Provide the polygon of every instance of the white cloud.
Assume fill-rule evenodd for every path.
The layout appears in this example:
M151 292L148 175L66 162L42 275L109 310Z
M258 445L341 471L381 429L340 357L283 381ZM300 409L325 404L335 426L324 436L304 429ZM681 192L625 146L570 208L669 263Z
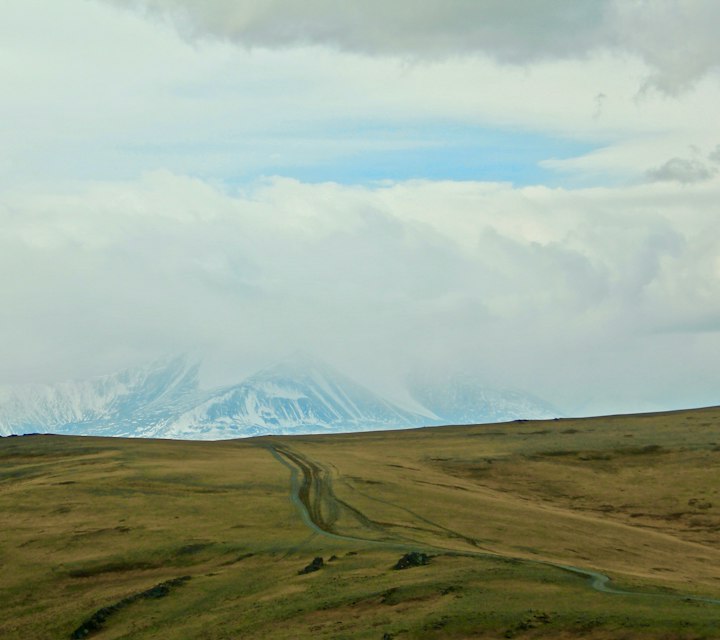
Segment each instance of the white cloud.
M299 346L319 353L372 382L388 381L402 368L453 362L565 404L594 396L608 399L603 406L709 402L718 387L719 318L718 177L707 168L718 160L720 86L712 70L716 66L715 5L705 2L528 2L522 12L514 2L366 3L351 21L347 3L147 0L136 2L8 0L1 11L0 146L0 332L5 344L0 381L43 379L98 373L168 351L194 349L214 355L209 374L235 376ZM483 148L483 137L498 131L529 139L573 141L593 150L541 162L567 185L599 185L594 188L513 187L510 183L405 181L352 186L259 176L317 166L322 179L372 153L432 148L443 161L444 129L473 135L474 153L503 154L505 138ZM662 91L637 91L651 76ZM164 19L146 20L144 9Z
M708 76L674 99L651 91L638 96L638 87L652 70L639 59L626 56L617 48L561 57L528 53L528 64L511 66L477 55L420 58L369 56L315 47L247 50L215 39L191 43L181 40L172 28L101 2L58 0L50 5L39 0L10 0L3 9L3 50L0 81L5 88L0 117L13 125L0 130L0 185L4 188L27 182L132 178L157 169L233 182L305 167L330 167L368 154L444 146L438 127L490 130L571 140L598 147L575 158L546 158L542 165L583 184L638 180L658 165L658 158L680 157L690 144L710 152L706 141L720 139L720 124L713 108L720 100L720 85ZM188 19L207 11L219 19L229 11L251 11L249 3L188 3ZM532 11L506 25L520 44L535 25ZM283 19L283 3L254 4L267 20ZM498 3L487 28L500 33L506 3ZM156 8L172 13L181 4L169 1ZM303 10L322 12L324 4L302 3ZM447 8L448 21L461 21L462 12ZM571 20L579 20L588 4L579 4ZM472 12L492 5L468 3ZM382 29L399 29L398 24L378 25ZM329 21L340 9L328 11Z
M715 180L691 188L662 183L617 189L562 190L537 187L518 189L503 184L410 182L369 188L328 184L308 185L284 178L262 183L245 193L228 193L199 180L165 173L124 184L110 183L64 195L5 195L2 204L0 270L18 274L1 282L4 305L0 331L9 340L1 372L3 380L51 378L100 371L169 351L193 349L211 355L211 376L237 375L297 347L319 353L372 384L390 384L408 367L452 365L474 369L496 382L525 387L570 408L599 393L605 400L591 406L598 410L708 402L720 381L714 367L720 346L720 231L715 210L720 184ZM663 370L652 378L637 378L641 360Z

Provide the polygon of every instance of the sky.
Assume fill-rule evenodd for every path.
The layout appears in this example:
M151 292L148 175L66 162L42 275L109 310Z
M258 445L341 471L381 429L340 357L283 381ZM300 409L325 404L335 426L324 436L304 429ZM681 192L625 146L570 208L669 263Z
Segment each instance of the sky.
M0 20L0 385L91 377L181 351L203 359L203 384L230 383L298 349L314 354L371 387L398 397L408 372L468 373L493 386L526 389L574 415L720 404L720 39L720 4L713 0L349 0L3 0Z

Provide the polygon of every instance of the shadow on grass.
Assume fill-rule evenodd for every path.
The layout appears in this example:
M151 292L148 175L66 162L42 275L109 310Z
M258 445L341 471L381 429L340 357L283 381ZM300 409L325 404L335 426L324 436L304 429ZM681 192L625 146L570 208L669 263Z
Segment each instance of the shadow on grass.
M74 630L70 636L71 640L75 640L87 637L102 630L108 618L114 614L137 601L144 599L158 599L167 596L170 592L172 588L179 586L192 578L189 576L183 576L178 578L172 579L158 584L148 590L130 595L111 605L101 608L95 612L81 624L78 628Z

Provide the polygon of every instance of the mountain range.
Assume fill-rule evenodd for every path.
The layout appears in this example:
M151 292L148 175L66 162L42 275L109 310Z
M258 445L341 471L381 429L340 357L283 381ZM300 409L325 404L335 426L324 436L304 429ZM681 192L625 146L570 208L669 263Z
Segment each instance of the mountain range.
M447 424L468 424L555 417L559 412L546 403L522 392L487 388L470 379L456 376L433 381L430 377L411 379L408 388L414 402L411 410L373 392L319 360L303 355L295 355L258 372L237 384L206 390L199 386L199 365L180 356L89 380L46 385L25 385L0 388L0 436L35 432L86 435L186 439L225 439L260 435L340 432L391 429Z

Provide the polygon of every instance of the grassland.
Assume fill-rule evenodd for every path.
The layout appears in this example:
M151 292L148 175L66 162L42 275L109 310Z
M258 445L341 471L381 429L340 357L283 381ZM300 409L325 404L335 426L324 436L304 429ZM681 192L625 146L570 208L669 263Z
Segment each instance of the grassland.
M18 640L84 637L103 639L374 638L634 638L695 639L720 637L720 408L684 412L328 436L280 437L214 443L35 436L0 438L0 638ZM399 571L392 568L401 555L413 549L430 555L429 564ZM298 574L317 555L326 562L318 572Z

